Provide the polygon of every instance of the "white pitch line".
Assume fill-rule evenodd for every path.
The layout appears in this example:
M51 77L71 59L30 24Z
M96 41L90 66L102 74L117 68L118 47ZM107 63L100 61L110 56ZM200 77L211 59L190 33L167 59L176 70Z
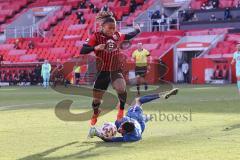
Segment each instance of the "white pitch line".
M219 87L203 87L201 88L192 88L195 90L206 90L215 89L219 89Z
M239 98L214 98L216 99L212 98L214 99L203 99L193 100L196 102L208 102L212 101L217 102L224 101L239 100ZM152 102L149 103L158 103L161 101L156 100Z
M0 91L14 91L19 89L0 89Z
M18 107L23 107L24 106L25 107L35 105L50 104L48 103L33 103L31 104L22 104L14 105L0 106L0 111L7 109Z
M239 98L214 98L216 99L212 98L214 99L200 99L199 101L203 102L214 101L218 102L219 101L226 101L235 100L239 100Z

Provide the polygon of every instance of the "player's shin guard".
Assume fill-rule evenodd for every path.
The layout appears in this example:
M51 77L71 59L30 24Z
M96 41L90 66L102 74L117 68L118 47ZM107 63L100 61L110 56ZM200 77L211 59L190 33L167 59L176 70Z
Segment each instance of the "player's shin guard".
M101 103L99 102L94 102L93 100L92 105L92 107L95 115L97 115L99 112L99 107Z
M157 99L161 98L159 96L159 94L151 94L153 95L148 95L140 97L139 102L142 104L152 101L156 99Z
M94 115L93 113L90 123L93 127L97 122L97 119L100 113L99 106L100 106L100 102L94 102L93 100L92 106L94 111Z
M119 93L118 95L118 99L119 97L120 104L117 116L117 120L121 120L123 118L124 114L124 109L127 98L127 92L126 91L122 93Z
M118 94L118 96L120 103L120 110L124 110L125 105L127 98L127 92L125 91L122 93Z

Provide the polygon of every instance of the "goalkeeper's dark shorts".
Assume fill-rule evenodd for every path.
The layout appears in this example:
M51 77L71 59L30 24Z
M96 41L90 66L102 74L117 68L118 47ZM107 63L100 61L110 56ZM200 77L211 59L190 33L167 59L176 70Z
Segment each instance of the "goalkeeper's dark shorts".
M98 75L96 81L94 83L94 89L97 90L103 90L103 91L107 90L108 87L110 83L114 82L115 80L120 78L123 79L124 79L124 78L123 74L119 71L101 71Z

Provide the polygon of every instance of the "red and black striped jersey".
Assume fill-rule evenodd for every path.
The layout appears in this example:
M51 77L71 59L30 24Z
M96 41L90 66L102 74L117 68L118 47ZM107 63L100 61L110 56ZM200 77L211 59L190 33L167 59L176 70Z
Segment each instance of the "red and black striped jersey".
M113 71L120 70L123 64L123 60L125 59L126 62L126 60L120 52L119 45L125 38L125 35L122 34L118 32L115 32L112 37L109 37L105 35L101 32L95 32L89 39L87 43L87 45L91 46L92 47L96 46L100 44L106 44L106 46L105 50L101 51L95 51L95 54L97 58L97 69L103 71Z

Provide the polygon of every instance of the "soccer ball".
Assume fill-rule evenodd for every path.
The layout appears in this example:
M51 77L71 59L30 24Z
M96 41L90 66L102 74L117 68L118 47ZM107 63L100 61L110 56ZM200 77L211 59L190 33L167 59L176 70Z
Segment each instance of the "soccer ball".
M103 138L109 139L113 137L117 134L117 129L115 125L116 124L114 124L110 122L106 122L108 123L104 123L103 127L101 129L101 134L105 137Z

